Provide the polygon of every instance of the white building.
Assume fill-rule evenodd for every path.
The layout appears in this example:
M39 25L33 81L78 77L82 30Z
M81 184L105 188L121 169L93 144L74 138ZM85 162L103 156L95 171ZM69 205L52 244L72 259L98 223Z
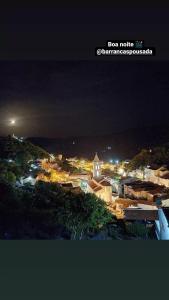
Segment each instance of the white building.
M101 174L101 169L102 163L99 159L97 153L96 154L93 161L93 177L87 180L82 180L81 183L81 187L84 192L93 193L103 200L108 203L112 201L112 186L110 182L103 176Z
M155 221L156 229L156 233L158 240L169 240L169 207L167 208L159 208L158 211L158 220Z
M100 177L101 175L101 167L102 163L99 159L97 154L96 152L93 162L93 177L96 178Z
M21 185L27 184L34 185L35 185L36 181L36 179L31 176L26 177L24 178L25 177L21 177L20 181Z
M165 186L165 187L169 188L169 170L165 167L161 167L157 169L145 168L145 175L144 179L147 181L150 181L156 184Z

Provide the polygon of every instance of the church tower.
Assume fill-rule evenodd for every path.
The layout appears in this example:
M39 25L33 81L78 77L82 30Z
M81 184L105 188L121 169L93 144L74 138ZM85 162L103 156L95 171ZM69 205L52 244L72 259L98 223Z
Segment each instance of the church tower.
M100 177L101 177L101 162L98 157L97 153L96 152L93 162L93 177L97 178Z

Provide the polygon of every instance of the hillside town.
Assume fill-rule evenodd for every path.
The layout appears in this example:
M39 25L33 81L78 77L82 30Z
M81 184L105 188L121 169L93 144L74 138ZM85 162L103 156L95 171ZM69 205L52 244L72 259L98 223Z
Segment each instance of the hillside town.
M143 151L131 160L126 160L112 159L109 161L102 161L97 153L94 154L93 160L78 157L68 158L61 154L50 154L41 148L30 143L23 138L14 135L6 138L1 138L1 157L0 164L1 172L0 181L10 183L16 193L21 192L22 198L27 192L31 203L38 200L37 191L38 184L44 183L47 186L42 187L42 194L46 189L46 202L49 202L50 193L50 189L60 189L67 194L63 195L64 202L70 194L78 201L79 197L83 197L92 195L102 201L104 208L110 213L109 217L114 219L117 224L112 225L121 228L124 226L125 232L129 232L129 240L131 235L137 239L141 236L146 239L150 238L161 240L169 239L169 165L158 163L146 164L151 162L150 157L154 159L157 150L149 150ZM120 235L117 239L124 239L124 236ZM95 239L107 239L104 237L99 237ZM3 182L1 188L4 189ZM42 203L44 201L42 196Z
M77 158L71 158L67 159L71 165L82 171L76 174L60 172L54 158L47 162L46 160L42 160L41 165L44 170L48 172L54 173L49 180L53 180L68 188L69 189L80 190L80 189L86 193L93 193L106 202L108 208L116 218L129 222L138 221L145 222L147 227L155 226L155 231L157 239L169 239L168 218L169 214L169 170L168 166L147 166L143 169L138 168L133 171L128 171L127 165L129 164L129 161L125 161L121 162L117 161L114 163L100 161L97 152L94 157L93 161L81 160ZM47 180L47 178L40 173L35 180ZM113 174L105 175L105 170L108 170ZM59 155L59 159L62 160L62 155Z

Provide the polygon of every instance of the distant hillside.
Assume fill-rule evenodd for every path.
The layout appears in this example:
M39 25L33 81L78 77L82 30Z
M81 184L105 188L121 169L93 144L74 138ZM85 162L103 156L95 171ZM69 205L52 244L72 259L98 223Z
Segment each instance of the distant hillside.
M24 141L25 140L21 141L16 139L12 137L8 136L9 137L0 137L0 158L2 158L6 159L11 158L15 159L19 157L20 156L25 156L35 159L40 158L47 157L50 155L45 150L38 146L36 146L29 141L28 140Z
M27 139L32 142L42 147L51 153L61 153L67 156L82 156L90 158L93 158L94 153L97 151L100 155L102 159L118 158L123 159L127 158L131 158L137 154L142 148L147 148L164 144L169 142L169 125L164 124L160 126L145 127L134 129L130 129L123 132L114 133L110 135L89 137L84 137L58 138L52 138L34 137Z

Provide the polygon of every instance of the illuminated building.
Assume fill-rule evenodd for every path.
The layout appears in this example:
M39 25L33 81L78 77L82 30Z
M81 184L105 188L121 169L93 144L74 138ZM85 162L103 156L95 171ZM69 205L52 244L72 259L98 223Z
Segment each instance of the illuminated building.
M93 162L93 177L95 178L96 177L97 178L101 176L101 164L102 164L98 157L97 153L96 152Z
M82 190L83 190L87 193L93 193L100 198L108 203L112 201L112 185L107 181L105 177L101 175L101 169L102 163L99 159L97 154L96 152L93 162L93 177L89 180L82 180L81 185Z

